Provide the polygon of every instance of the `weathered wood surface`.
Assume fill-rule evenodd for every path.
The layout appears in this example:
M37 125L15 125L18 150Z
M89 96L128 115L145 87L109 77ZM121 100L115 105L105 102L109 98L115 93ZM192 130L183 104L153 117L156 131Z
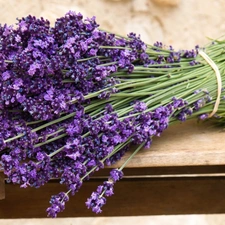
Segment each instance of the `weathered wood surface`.
M1 171L0 174L0 200L4 199L5 197L5 188L4 175Z
M225 132L220 128L212 127L212 124L199 124L195 122L188 122L184 124L175 125L171 127L159 138L154 139L151 149L147 150L141 150L130 162L125 170L125 178L116 184L115 189L115 195L109 198L102 214L97 216L118 216L141 215L177 214L210 213L225 213ZM45 209L48 208L50 196L66 189L56 181L52 181L40 189L22 189L17 186L6 184L6 198L0 201L0 218L19 218L46 217ZM84 202L96 188L108 176L110 168L106 168L98 172L93 179L85 183L79 192L67 203L66 210L60 216L65 217L88 216L95 216L91 211L86 209ZM114 167L119 167L132 151L131 151ZM0 192L4 197L4 188L0 185Z
M86 182L79 192L74 196L70 200L67 204L64 212L58 215L61 217L73 217L96 216L124 216L178 214L194 214L225 213L225 178L215 178L202 178L198 179L194 178L147 179L125 179L117 183L115 187L115 195L107 199L107 203L103 208L103 213L96 215L87 209L84 202L90 195L92 191L96 190L97 185L101 184L103 180L97 180ZM6 198L0 201L0 218L31 218L46 217L46 209L49 205L50 196L64 190L62 186L52 182L39 189L21 189L17 186L9 185L6 186Z
M184 123L174 125L168 128L159 138L157 137L154 138L152 145L150 149L143 150L138 153L126 166L130 168L135 167L146 167L189 166L217 165L225 165L225 131L221 128L216 127L210 123L199 123L195 121L189 121ZM125 157L114 166L120 166L125 160L128 157ZM127 153L128 156L131 153Z

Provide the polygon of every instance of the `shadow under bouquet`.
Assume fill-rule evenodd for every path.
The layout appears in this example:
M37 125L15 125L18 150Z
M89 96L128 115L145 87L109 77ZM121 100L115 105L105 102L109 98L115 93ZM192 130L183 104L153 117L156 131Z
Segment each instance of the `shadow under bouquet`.
M22 188L31 187L39 188L55 177L65 188L65 192L61 192L51 197L50 202L51 206L47 210L48 217L56 217L58 213L64 210L69 197L79 191L83 183L87 180L97 171L120 160L124 153L129 150L131 145L135 147L130 156L120 168L112 169L107 180L94 191L84 204L94 212L99 214L102 210L102 206L106 204L106 198L114 194L113 187L123 176L123 169L132 157L142 149L150 147L155 136L159 136L168 126L180 121L183 122L189 119L196 119L201 120L212 119L219 123L224 122L225 110L225 103L223 83L225 82L225 40L213 40L203 48L197 46L192 50L183 50L175 51L171 46L167 47L160 42L150 45L145 43L134 33L130 33L125 37L102 30L96 22L95 17L84 19L81 14L70 11L63 17L56 20L55 25L51 27L49 21L42 18L38 19L32 16L19 19L16 28L5 24L0 26L0 162L9 183L19 184Z

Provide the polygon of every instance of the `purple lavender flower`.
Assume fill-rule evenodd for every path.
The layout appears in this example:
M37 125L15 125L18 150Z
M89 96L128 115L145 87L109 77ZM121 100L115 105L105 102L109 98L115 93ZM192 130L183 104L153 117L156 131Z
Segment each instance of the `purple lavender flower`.
M29 75L33 76L36 72L37 70L41 68L41 65L37 63L32 63L34 64L30 65L28 72Z
M110 177L113 181L114 183L120 180L120 178L121 180L123 176L123 172L122 171L117 169L114 169L110 171Z
M45 96L44 94L44 99L47 101L52 101L53 99L54 90L52 86L48 91L47 89Z
M179 52L171 52L169 56L167 58L167 62L169 63L180 62L181 57L181 53Z
M195 50L191 50L191 51L186 50L183 55L184 57L189 58L196 58L197 53L196 52Z
M81 14L70 11L64 17L57 19L55 26L51 28L49 21L29 16L18 20L18 26L15 30L12 26L0 25L0 73L0 148L2 156L1 163L10 182L20 184L21 187L39 187L47 182L52 178L59 178L61 183L66 185L68 193L62 192L52 197L50 206L47 210L48 216L56 217L59 212L63 211L70 192L73 196L92 174L106 165L111 165L119 160L129 148L129 144L139 144L146 143L144 147L150 147L153 136L159 136L168 126L171 117L183 121L194 112L200 109L207 102L212 101L209 94L190 105L182 99L173 98L169 103L158 107L151 111L147 110L158 105L160 101L149 105L149 101L140 97L130 105L127 99L121 97L121 106L117 97L110 99L111 95L123 90L123 84L130 83L130 73L138 71L141 77L146 76L145 72L150 72L151 77L146 79L154 78L159 75L151 73L156 68L176 68L182 58L191 65L198 65L195 59L198 49L190 51L176 52L170 46L169 51L164 51L165 46L158 41L151 50L158 52L152 55L147 51L150 47L145 44L137 34L130 33L127 38L121 38L115 35L99 30L94 17L84 20ZM123 177L123 172L119 169L113 169L110 173L109 180L102 183L86 202L87 207L91 208L93 212L100 213L107 197L112 196L114 192L114 184ZM47 123L64 115L68 116L66 120L51 125ZM125 92L130 93L130 89L126 87ZM110 104L103 106L104 102ZM205 118L204 114L199 117ZM5 141L15 138L11 141Z
M0 53L0 70L1 72L5 72L7 65L5 62L5 58L6 59L4 54L2 53Z
M69 191L70 189L73 196L78 190L79 190L82 185L82 181L80 177L81 176L82 176L84 172L83 168L81 169L79 168L81 167L76 164L74 165L76 165L75 169L77 170L77 173L75 173L73 172L73 168L65 168L63 173L62 174L60 183L62 184L66 184Z
M194 103L194 110L198 111L198 110L204 106L205 104L206 103L204 98L200 99Z
M154 42L154 46L156 46L158 48L163 48L163 46L162 42L158 42L158 40L155 44Z
M3 81L7 80L11 77L10 72L11 71L6 71L2 73L2 77Z
M97 188L96 192L93 192L90 198L87 199L86 204L87 208L89 209L91 208L93 212L97 213L101 213L102 211L102 209L101 209L106 202L106 198L103 196L109 197L113 195L114 193L113 187L114 189L114 184L123 177L123 172L117 169L113 169L110 173L110 177L109 177L108 181L103 182L103 185L99 185Z
M138 111L136 112L141 112L147 109L147 107L146 103L138 101L135 105L134 108Z
M204 120L208 118L208 114L203 114L199 116L199 118L200 120Z
M69 197L67 193L63 192L60 192L59 194L52 196L50 202L51 206L46 210L48 214L48 217L56 218L58 213L63 211L65 208L65 204L68 200L69 202Z
M96 192L93 192L90 198L87 199L86 203L85 203L88 209L90 209L91 208L93 212L97 214L102 212L101 207L102 209L102 206L106 204L106 198L102 196L98 195L100 194Z

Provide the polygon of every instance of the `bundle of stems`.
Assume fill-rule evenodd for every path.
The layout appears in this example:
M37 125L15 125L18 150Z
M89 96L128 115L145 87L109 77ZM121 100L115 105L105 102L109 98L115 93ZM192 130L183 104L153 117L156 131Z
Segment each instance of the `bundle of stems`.
M86 201L86 206L96 213L100 213L107 197L113 195L114 184L123 177L123 169L132 157L143 148L149 148L154 137L159 135L170 125L178 121L184 122L189 119L214 119L219 123L224 123L225 111L224 89L222 85L225 81L225 40L212 40L209 45L203 48L196 47L192 50L181 50L177 51L158 42L153 45L149 45L141 41L140 37L132 33L124 37L99 29L94 18L83 20L83 15L69 12L63 17L56 20L55 27L50 27L49 21L29 16L18 20L18 25L15 29L11 26L5 25L0 26L0 127L0 145L1 163L9 182L17 184L24 188L29 186L38 188L53 178L58 178L60 183L66 185L66 191L53 196L50 201L51 205L47 210L48 216L56 217L58 213L64 210L66 201L79 190L85 180L89 179L94 172L118 161L132 144L136 146L135 150L120 168L113 169L110 173L108 180L98 187ZM220 104L215 106L216 102Z

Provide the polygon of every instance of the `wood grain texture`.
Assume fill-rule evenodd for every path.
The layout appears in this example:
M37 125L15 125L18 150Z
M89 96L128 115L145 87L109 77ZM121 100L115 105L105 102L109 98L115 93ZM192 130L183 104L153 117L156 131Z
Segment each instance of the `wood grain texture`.
M159 138L155 138L151 149L147 150L143 150L136 155L127 166L125 170L125 174L129 179L126 178L116 184L114 196L108 199L103 214L97 216L125 216L173 214L214 213L225 213L225 177L220 174L225 174L225 142L224 133L221 129L214 127L210 124L198 124L195 122L188 122L183 124L175 125L171 127ZM39 189L22 189L14 185L6 184L6 198L0 201L0 218L21 218L46 217L45 209L48 208L50 196L61 191L65 191L65 187L61 185L56 181L52 181ZM88 182L85 182L79 193L67 203L66 210L59 216L66 217L96 216L90 211L86 209L84 202L102 181L101 177L107 177L109 173L110 168L106 168L96 173L95 178ZM196 177L177 177L175 176L189 174L196 175ZM158 174L158 178L136 178ZM207 177L197 177L206 173L210 175ZM131 151L121 160L124 161L132 151ZM169 178L162 177L162 175L173 175ZM122 165L120 161L116 166Z
M220 128L214 126L210 123L198 123L195 121L189 121L184 123L171 126L162 134L160 138L156 137L153 141L152 145L150 149L144 149L139 152L127 165L128 168L139 167L152 167L185 166L196 166L219 165L225 165L225 132ZM127 158L131 153L131 151L125 155L125 157L115 165L112 167L119 167Z
M93 180L85 183L79 193L70 199L66 206L66 210L58 216L61 217L106 216L126 216L176 214L192 214L225 213L225 178L203 178L199 179L193 178L175 178L171 179L125 179L115 185L115 195L107 199L107 203L103 209L103 213L96 215L86 208L84 203L91 193L103 180ZM63 186L52 182L39 189L21 189L17 186L7 185L6 192L6 199L0 201L0 218L33 218L46 217L45 209L49 206L48 202L51 195L63 190Z
M4 199L5 197L5 186L4 175L1 171L0 174L0 200Z

